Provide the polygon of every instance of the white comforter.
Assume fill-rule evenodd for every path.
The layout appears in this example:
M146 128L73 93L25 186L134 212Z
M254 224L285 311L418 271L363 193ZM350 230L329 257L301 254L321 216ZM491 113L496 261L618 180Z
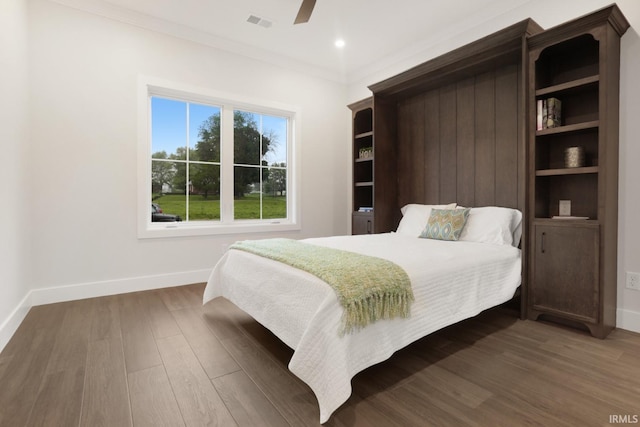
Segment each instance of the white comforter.
M378 321L355 333L339 336L342 310L333 290L325 283L313 275L286 265L239 250L230 250L222 257L213 270L204 292L203 303L223 295L270 330L295 351L288 368L312 388L319 403L321 424L326 422L334 411L351 396L351 379L359 372L390 357L397 350L426 335L511 299L521 280L520 250L512 246L465 242L446 242L387 233L383 234L305 239L309 243L343 249L388 259L401 266L410 277L415 298L410 318Z

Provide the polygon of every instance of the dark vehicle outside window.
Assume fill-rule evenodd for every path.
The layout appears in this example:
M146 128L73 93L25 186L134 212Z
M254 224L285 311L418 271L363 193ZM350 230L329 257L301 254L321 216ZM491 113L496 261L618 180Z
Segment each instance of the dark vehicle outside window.
M152 209L151 218L152 222L175 222L182 221L181 217L177 215L163 213L163 212L159 205L155 203L152 203Z

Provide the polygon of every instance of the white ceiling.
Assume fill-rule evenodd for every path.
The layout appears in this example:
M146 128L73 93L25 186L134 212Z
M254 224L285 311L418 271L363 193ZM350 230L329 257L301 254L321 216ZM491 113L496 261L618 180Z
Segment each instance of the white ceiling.
M112 18L193 40L261 59L290 66L294 63L299 66L321 70L326 76L346 83L362 68L391 57L401 58L404 52L415 51L416 47L441 41L517 7L530 0L318 0L309 23L292 25L302 0L52 0L57 2ZM247 22L249 15L255 15L272 22L270 29ZM338 38L344 39L347 45L342 49L335 48L334 41Z

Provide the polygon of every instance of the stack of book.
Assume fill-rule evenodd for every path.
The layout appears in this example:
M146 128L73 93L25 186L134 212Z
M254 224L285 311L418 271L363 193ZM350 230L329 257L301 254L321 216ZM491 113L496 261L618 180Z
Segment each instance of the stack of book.
M361 159L365 159L372 158L373 156L373 148L371 147L364 147L359 150L359 158Z
M537 130L541 130L561 126L561 102L558 98L537 99Z
M358 212L373 212L373 207L360 207L358 210Z

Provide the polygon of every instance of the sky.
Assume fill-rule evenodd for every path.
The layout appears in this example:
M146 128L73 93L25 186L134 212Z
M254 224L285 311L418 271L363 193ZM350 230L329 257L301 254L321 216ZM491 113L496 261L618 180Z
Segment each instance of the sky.
M188 103L189 115L189 121L187 125L187 102L174 100L153 96L151 100L152 104L152 153L166 151L168 155L176 152L177 147L186 146L188 138L192 149L198 140L200 126L212 115L220 113L220 108L215 106L192 103ZM277 143L274 152L270 152L264 157L268 164L286 162L286 151L287 121L285 117L270 116L257 113L253 113L257 123L261 126L263 134L267 134L271 131L276 137Z

